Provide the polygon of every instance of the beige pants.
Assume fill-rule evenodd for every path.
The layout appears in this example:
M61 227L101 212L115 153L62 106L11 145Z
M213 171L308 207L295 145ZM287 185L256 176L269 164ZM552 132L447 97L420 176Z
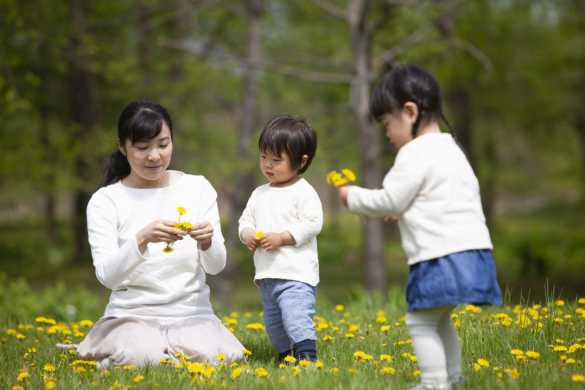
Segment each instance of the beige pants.
M110 317L99 320L86 337L77 347L77 354L80 359L96 361L98 368L105 369L112 365L128 365L143 366L147 364L158 364L162 360L182 361L174 355L180 353L187 356L190 362L207 362L216 366L220 361L217 355L224 354L223 362L227 364L244 359L242 352L245 348L229 330L219 322L210 319L192 318L167 325L161 325L157 320L145 320L134 317L114 318ZM66 349L66 345L58 345L59 348Z

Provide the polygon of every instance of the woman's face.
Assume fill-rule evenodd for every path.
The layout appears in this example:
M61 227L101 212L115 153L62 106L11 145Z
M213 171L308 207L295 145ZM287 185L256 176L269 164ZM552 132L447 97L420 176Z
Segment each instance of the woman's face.
M135 188L156 188L164 186L164 175L167 168L170 163L173 149L170 130L165 122L163 122L162 130L157 136L151 139L142 139L133 144L130 139L126 140L125 145L119 145L121 152L126 156L131 168L131 173L125 180L125 185Z

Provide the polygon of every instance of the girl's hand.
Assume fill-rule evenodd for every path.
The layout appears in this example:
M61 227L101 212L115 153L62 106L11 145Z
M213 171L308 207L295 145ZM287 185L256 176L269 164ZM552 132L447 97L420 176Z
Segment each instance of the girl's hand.
M383 218L383 219L385 223L394 223L398 221L398 217L394 216L387 216Z
M353 186L343 185L345 186L340 186L336 187L337 190L341 201L343 205L348 206L347 200L349 189L355 186Z
M208 249L211 246L214 229L209 221L202 221L197 224L190 229L187 230L187 234L201 245L201 249L204 251Z
M255 236L255 232L251 229L249 228L245 228L241 233L241 237L244 242L245 242L248 249L253 252L260 246L260 242Z
M288 231L285 231L281 233L267 233L263 235L260 239L260 243L266 251L270 251L279 247L283 245L289 245L297 243L292 236Z
M155 220L136 233L136 239L140 253L143 254L147 247L148 243L169 242L174 242L182 239L187 233L174 228L176 222L168 220Z

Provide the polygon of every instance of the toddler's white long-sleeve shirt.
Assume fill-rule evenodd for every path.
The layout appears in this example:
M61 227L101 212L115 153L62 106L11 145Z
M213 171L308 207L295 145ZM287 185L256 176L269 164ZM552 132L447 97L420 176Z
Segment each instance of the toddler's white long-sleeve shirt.
M113 290L103 317L138 316L144 318L155 318L164 324L195 316L219 320L215 315L209 300L209 288L205 282L205 272L216 275L225 267L226 251L222 234L216 200L217 194L211 185L204 177L184 174L182 178L168 187L152 189L138 189L126 187L120 182L101 188L91 197L87 211L89 240L97 278L105 286ZM181 222L189 222L194 225L199 222L209 221L214 228L211 248L205 251L199 249L196 241L188 236L174 243L174 252L164 254L165 243L149 243L143 255L139 252L135 234L154 220L163 219L179 222L177 207L184 207L187 213L181 217Z
M372 216L397 215L402 238L402 246L408 258L409 265L465 250L493 248L485 221L480 198L479 183L466 157L449 133L422 135L408 143L399 150L394 165L385 177L382 190L373 190L354 187L348 193L348 206L352 212Z
M289 232L295 240L295 245L284 245L268 252L260 246L254 253L255 276L254 280L269 278L295 280L315 286L319 283L319 269L316 237L322 229L323 221L323 210L318 194L306 180L300 178L298 182L288 187L280 188L273 187L268 184L260 186L254 190L240 219L238 232L241 239L241 232L246 228L251 228L254 232L274 233Z

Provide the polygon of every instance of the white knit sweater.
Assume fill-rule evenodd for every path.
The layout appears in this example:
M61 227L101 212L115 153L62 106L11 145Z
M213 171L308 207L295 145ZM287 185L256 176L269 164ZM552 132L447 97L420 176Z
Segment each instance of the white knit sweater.
M323 221L323 210L318 194L306 180L302 179L288 187L276 188L266 184L255 189L251 196L239 221L239 235L246 228L250 228L256 232L273 233L289 232L295 240L295 245L284 245L274 250L266 251L261 246L254 252L254 263L256 271L254 280L271 278L300 281L316 287L319 281L319 269L316 237L322 229Z
M398 215L403 248L408 258L409 265L465 250L493 248L482 209L478 181L467 159L450 134L443 133L422 135L408 143L399 150L394 165L384 179L382 190L372 190L355 187L348 192L348 205L352 212L372 216Z
M217 320L209 300L209 288L205 282L205 272L216 275L225 267L226 253L216 201L217 194L205 177L183 174L182 178L168 187L153 189L138 189L126 187L120 182L100 189L91 198L87 211L89 239L97 278L105 286L113 290L103 317L137 316L157 319L164 324L194 316L199 316ZM139 252L135 236L138 231L156 219L179 220L178 207L185 207L187 214L181 217L181 222L191 222L194 226L197 222L209 221L215 229L211 247L206 251L200 250L195 240L188 237L174 243L174 252L163 253L164 243L149 243L144 255Z

